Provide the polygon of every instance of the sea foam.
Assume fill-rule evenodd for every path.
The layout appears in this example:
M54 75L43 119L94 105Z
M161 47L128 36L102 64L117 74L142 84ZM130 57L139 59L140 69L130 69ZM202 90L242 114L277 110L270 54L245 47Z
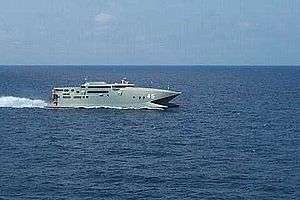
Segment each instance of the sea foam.
M15 108L43 108L47 106L47 104L45 101L37 99L38 100L33 99L17 97L9 96L3 96L1 97L0 98L0 107Z
M48 104L43 100L37 99L24 98L20 97L8 96L4 96L0 97L0 108L46 108ZM97 106L82 106L78 107L69 107L70 110L70 108L77 109L75 108L94 109L98 109L102 108L111 109L133 110L138 109L160 110L163 110L163 108L154 107L148 106L150 107L125 107ZM65 108L63 109L67 109L69 108Z

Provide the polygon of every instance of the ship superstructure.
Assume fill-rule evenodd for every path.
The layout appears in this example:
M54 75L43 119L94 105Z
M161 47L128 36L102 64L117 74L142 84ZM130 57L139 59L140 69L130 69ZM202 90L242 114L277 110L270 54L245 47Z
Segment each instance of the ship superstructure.
M49 106L53 108L68 108L72 107L79 108L95 108L99 107L114 108L140 109L144 108L153 109L162 109L170 107L176 105L169 102L181 93L169 90L149 88L137 87L136 88L134 84L130 83L126 80L123 80L119 83L115 83L109 84L105 82L87 82L78 87L57 87L53 88L51 97L51 101Z

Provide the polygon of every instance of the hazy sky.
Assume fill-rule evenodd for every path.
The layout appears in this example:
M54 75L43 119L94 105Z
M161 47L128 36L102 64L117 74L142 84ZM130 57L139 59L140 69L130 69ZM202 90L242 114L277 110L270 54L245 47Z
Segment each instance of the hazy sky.
M300 0L0 0L0 64L227 64L290 65L300 65Z

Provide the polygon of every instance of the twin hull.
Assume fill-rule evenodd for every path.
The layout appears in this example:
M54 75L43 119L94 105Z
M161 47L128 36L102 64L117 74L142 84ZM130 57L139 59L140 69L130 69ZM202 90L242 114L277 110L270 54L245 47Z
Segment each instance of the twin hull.
M157 89L149 88L127 87L119 89L114 89L112 88L101 91L93 90L87 91L79 87L72 88L54 89L52 93L52 99L49 106L53 108L94 108L98 107L117 108L140 109L144 108L153 109L162 109L167 108L173 106L177 106L169 102L181 93L168 90ZM66 90L69 93L65 93Z

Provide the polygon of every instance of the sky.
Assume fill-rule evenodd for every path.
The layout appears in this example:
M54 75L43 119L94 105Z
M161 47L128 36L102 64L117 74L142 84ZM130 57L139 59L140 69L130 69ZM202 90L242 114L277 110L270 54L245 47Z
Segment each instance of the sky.
M157 65L161 64L174 65L300 65L300 0L295 0L0 0L0 65L7 65L21 64L48 65L73 64L100 65Z

